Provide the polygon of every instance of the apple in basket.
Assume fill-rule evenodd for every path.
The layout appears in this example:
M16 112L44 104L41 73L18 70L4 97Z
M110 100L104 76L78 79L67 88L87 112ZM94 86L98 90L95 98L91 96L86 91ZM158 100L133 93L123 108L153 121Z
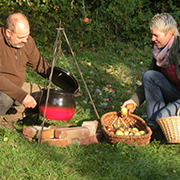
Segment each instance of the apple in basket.
M119 130L118 130L114 133L117 135L124 135L123 131Z
M133 129L129 127L128 130L129 132L133 131Z
M114 129L110 129L112 130L109 130L110 135L111 134L115 134L115 130Z
M116 131L119 130L123 132L124 130L124 128L122 127L120 127L116 129Z
M109 131L113 129L114 128L108 126L105 128Z
M125 136L128 136L129 134L128 128L127 130L126 128L123 132Z
M147 133L143 130L138 131L142 134L140 135L145 135Z
M133 129L132 127L132 131L135 133L140 131L135 127Z
M135 131L134 136L140 136L143 135L139 132L136 132Z
M106 128L109 133L114 134L115 133L115 129L111 127L107 126Z
M131 131L129 134L129 136L134 136L134 132Z

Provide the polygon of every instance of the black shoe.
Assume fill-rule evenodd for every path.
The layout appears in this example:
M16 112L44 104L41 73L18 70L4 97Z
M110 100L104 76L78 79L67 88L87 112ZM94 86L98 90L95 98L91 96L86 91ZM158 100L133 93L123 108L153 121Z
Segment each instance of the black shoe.
M4 119L3 116L0 116L0 128L4 127L7 128L11 130L15 129L14 124L14 122L9 122Z
M165 139L165 137L160 127L158 127L154 129L152 127L152 132L151 141L155 140L160 141L164 141Z

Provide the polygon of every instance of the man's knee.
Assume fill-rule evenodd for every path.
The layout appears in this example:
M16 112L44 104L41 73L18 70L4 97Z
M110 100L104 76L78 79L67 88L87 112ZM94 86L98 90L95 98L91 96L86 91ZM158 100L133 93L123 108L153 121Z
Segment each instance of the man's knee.
M10 109L14 102L14 101L11 97L4 93L5 92L0 91L0 115L3 116L4 116L9 109Z

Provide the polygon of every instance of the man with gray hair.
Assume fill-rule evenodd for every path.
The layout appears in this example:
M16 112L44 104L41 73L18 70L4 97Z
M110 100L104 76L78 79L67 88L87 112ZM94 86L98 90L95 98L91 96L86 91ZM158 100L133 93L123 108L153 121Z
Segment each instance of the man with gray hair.
M28 115L38 112L38 103L41 93L41 89L38 85L34 84L30 84L25 82L26 74L26 65L33 71L35 71L43 77L46 78L47 76L47 70L49 66L49 63L43 59L38 50L33 39L30 35L30 28L29 23L25 15L21 13L12 13L7 19L5 26L0 28L0 83L0 127L4 126L9 128L13 128L14 122L24 118Z
M152 50L153 56L151 64L149 70L143 74L142 81L142 85L137 88L132 96L129 100L125 101L121 107L126 107L130 103L134 103L134 108L128 111L132 114L137 106L138 107L146 100L147 122L154 132L153 137L160 140L163 135L161 130L156 120L160 118L163 118L176 115L180 102L180 53L179 49L180 45L180 39L176 21L174 19L169 13L162 13L154 16L150 23L150 28L152 36L153 48ZM155 132L161 132L156 134Z

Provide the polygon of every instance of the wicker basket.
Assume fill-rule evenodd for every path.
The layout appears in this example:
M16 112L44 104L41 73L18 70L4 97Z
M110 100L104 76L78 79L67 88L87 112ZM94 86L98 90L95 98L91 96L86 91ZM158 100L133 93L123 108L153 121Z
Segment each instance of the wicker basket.
M180 143L180 116L170 116L172 117L162 118L157 120L158 123L164 134L167 141L167 143Z
M123 117L123 118L120 117L118 112L108 112L102 116L100 120L101 124L102 131L105 137L109 143L116 144L119 142L123 143L139 145L140 146L144 146L148 144L149 144L151 138L152 132L150 128L150 127L147 126L145 121L139 117L133 114L131 114L127 117ZM115 125L119 126L123 125L128 126L132 126L138 128L139 130L143 130L147 133L145 135L137 136L128 136L111 134L107 129L106 127L109 126L113 126L114 123Z

